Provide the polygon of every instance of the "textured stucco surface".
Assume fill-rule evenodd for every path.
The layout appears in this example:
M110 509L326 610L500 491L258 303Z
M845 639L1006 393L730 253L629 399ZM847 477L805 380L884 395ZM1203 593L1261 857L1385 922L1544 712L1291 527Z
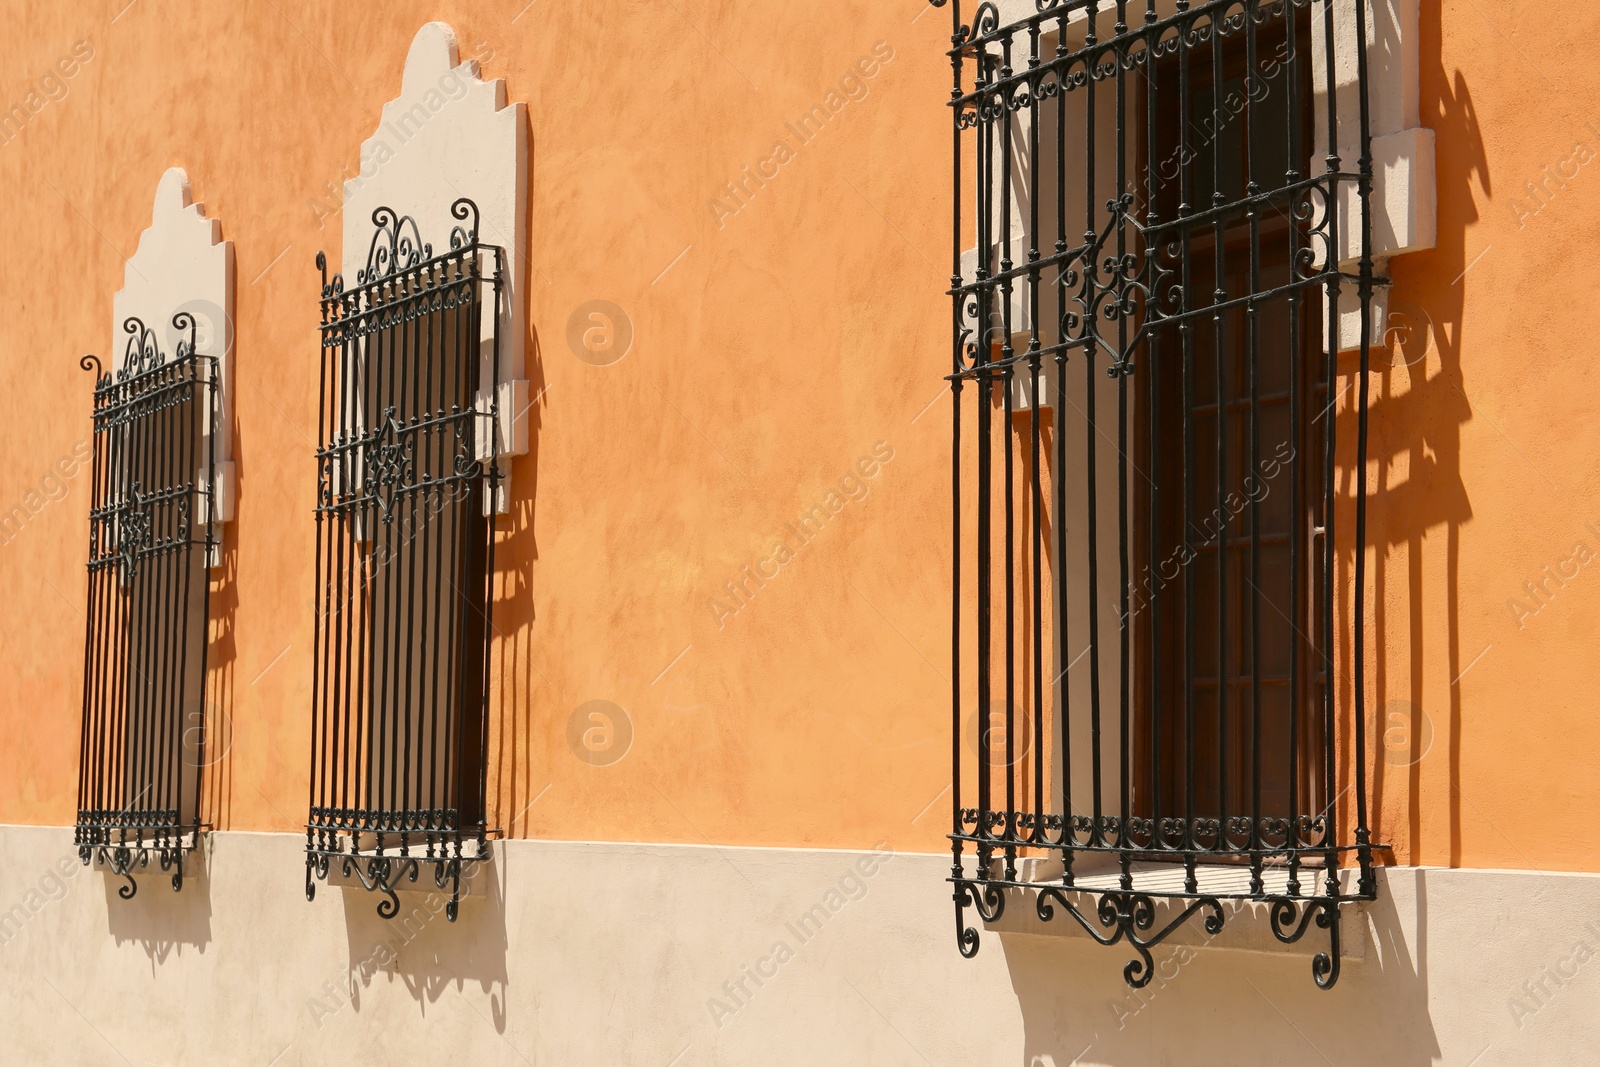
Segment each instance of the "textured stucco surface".
M613 4L199 4L146 0L120 9L85 3L0 6L4 101L39 105L0 148L0 219L12 254L0 262L0 517L23 509L0 546L0 819L61 826L74 818L87 479L71 459L89 429L89 381L76 356L103 343L110 304L164 168L180 164L237 252L237 520L228 527L215 593L210 695L226 754L208 780L208 813L220 828L293 830L304 815L311 675L317 248L339 249L338 195L423 23L449 21L467 57L529 107L529 454L516 460L512 513L503 517L490 778L493 815L516 836L802 846L940 848L944 816L918 817L948 783L948 302L948 9L866 0L824 5L638 0ZM1401 258L1373 383L1370 728L1373 819L1399 862L1590 870L1594 854L1567 816L1600 808L1591 663L1600 597L1583 562L1600 550L1592 302L1590 255L1600 204L1590 103L1600 89L1600 7L1561 4L1560 33L1534 21L1488 19L1466 0L1428 0L1419 9L1419 119L1437 138L1438 249ZM601 768L572 757L568 725L587 700L608 700L630 716L632 751ZM604 367L579 357L595 300L608 301L627 354ZM774 564L774 541L830 493L842 506L792 560ZM832 97L838 112L803 143L789 125ZM182 39L183 62L154 62Z
M118 900L106 875L77 867L66 830L4 826L0 908L13 909L0 949L0 1063L309 1065L387 1057L406 1062L686 1065L1118 1065L1368 1065L1585 1063L1600 1031L1592 1006L1600 987L1600 877L1519 872L1396 868L1385 872L1382 900L1368 911L1347 911L1346 936L1367 941L1347 956L1338 986L1324 994L1312 985L1307 946L1258 952L1264 920L1238 913L1213 944L1157 948L1157 979L1139 995L1123 986L1124 947L1100 948L1080 934L985 933L976 959L958 957L942 855L517 841L501 848L482 897L465 903L460 922L450 925L427 894L403 893L400 919L377 919L371 894L322 889L312 904L303 899L300 840L291 835L219 833L208 872L175 896L159 876L144 878L133 901ZM45 874L65 859L76 872L56 882ZM744 996L724 988L744 978Z

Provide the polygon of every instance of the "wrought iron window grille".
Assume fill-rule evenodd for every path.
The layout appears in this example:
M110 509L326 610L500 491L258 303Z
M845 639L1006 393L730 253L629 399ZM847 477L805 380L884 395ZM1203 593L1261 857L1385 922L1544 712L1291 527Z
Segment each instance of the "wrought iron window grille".
M1377 896L1367 811L1364 663L1368 373L1378 272L1373 258L1365 3L1334 0L1052 0L979 4L967 23L959 0L929 0L951 10L954 215L952 297L953 716L952 873L958 947L968 957L979 949L968 908L990 923L1025 889L1040 920L1068 916L1102 945L1128 945L1127 983L1144 987L1154 975L1151 949L1196 915L1210 935L1222 931L1225 901L1263 903L1276 939L1293 944L1315 925L1330 941L1311 961L1315 984L1328 989L1340 976L1340 906ZM1360 321L1353 413L1337 414L1341 314ZM1350 633L1336 627L1339 553L1348 561ZM1335 457L1350 472L1354 501L1335 496ZM1339 684L1352 691L1354 708L1339 707ZM1339 874L1353 862L1353 892Z
M154 332L135 316L123 321L128 344L120 368L106 373L95 355L84 355L79 366L96 374L93 404L93 450L82 724L75 845L85 866L97 859L124 882L117 894L127 900L138 891L134 876L155 858L177 892L183 887L185 854L199 847L202 832L200 792L206 742L204 704L208 638L210 561L217 550L215 437L218 419L219 360L197 353L195 317L180 311L170 322L181 337L169 359Z
M447 919L457 918L464 867L489 858L493 830L486 823L487 699L491 656L494 508L503 476L498 432L503 248L479 242L477 206L465 197L452 203L449 248L436 254L422 239L414 219L382 206L371 215L375 230L353 289L317 255L321 275L321 396L319 421L313 746L305 863L307 900L333 867L381 896L377 913L390 919L400 910L396 890L428 870L435 888L448 894Z

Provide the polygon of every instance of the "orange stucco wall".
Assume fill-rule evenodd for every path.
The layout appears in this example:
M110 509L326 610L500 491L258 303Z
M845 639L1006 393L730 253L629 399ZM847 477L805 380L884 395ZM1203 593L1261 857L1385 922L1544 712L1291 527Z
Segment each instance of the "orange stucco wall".
M785 845L943 847L948 773L948 299L948 17L916 0L559 3L207 4L143 0L134 5L71 3L0 13L8 105L86 40L93 53L1 151L0 506L43 504L0 553L0 822L67 824L73 820L80 690L87 476L54 481L50 469L88 435L89 380L76 358L108 343L112 300L163 168L180 164L236 249L237 522L227 529L211 683L228 747L209 788L221 828L297 830L307 800L316 381L316 250L340 245L334 190L391 96L416 27L440 18L529 111L532 137L529 309L534 448L515 467L516 499L498 550L502 668L492 703L491 796L500 824L520 836ZM1558 869L1600 868L1570 824L1600 806L1600 719L1591 712L1600 573L1566 563L1580 541L1600 553L1593 335L1596 272L1586 254L1600 225L1600 11L1568 2L1559 39L1462 0L1423 0L1422 120L1437 133L1440 248L1395 263L1393 349L1379 353L1374 395L1373 793L1379 831L1402 861ZM572 714L590 699L619 704L632 720L632 749L618 763L591 767L568 750ZM609 367L577 359L569 336L577 309L610 300L631 322L632 348ZM794 560L773 559L775 538L832 490L849 499ZM786 125L823 101L864 58L871 69L824 131L803 145ZM709 203L760 163L779 172L733 213ZM1548 564L1568 570L1542 607L1523 588ZM1536 215L1528 190L1546 163L1564 168ZM712 606L729 581L755 591L735 615Z

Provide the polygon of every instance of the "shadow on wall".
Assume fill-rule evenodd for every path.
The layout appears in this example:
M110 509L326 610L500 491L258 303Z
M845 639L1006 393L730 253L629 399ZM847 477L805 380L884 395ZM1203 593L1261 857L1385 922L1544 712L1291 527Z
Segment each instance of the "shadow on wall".
M448 894L403 888L398 894L400 910L392 920L379 916L375 906L383 898L356 885L342 889L347 937L349 1005L358 1013L362 1010L362 991L377 981L402 981L423 1014L448 990L461 991L468 982L475 983L491 997L496 1031L503 1034L506 1028L507 940L503 866L498 858L463 869L463 893L457 922L448 922L445 911ZM425 885L433 874L425 867L419 872L417 886Z
M532 271L526 293L524 378L528 381L527 453L513 459L509 511L496 522L494 629L492 654L495 672L489 702L489 794L487 798L488 820L508 837L518 836L517 825L540 793L533 781L532 690L540 684L531 641L531 626L537 614L531 575L533 563L539 558L535 525L539 446L547 388L539 335L535 327ZM528 167L529 199L527 247L533 248L533 194L537 186L535 138L530 127Z
M205 700L205 747L203 765L201 818L214 830L230 829L233 781L231 753L235 737L233 717L235 684L236 648L234 619L238 601L237 584L237 548L233 523L224 527L221 564L211 575L207 692ZM238 470L243 468L237 441L232 448Z
M182 891L172 892L169 875L154 862L134 874L138 888L133 899L123 900L117 893L126 883L108 872L100 872L108 915L108 927L117 945L139 943L151 963L152 971L188 945L203 952L212 939L211 922L212 911L209 849L203 847L185 855ZM228 828L232 788L231 751L234 738L232 717L236 652L234 620L237 606L237 546L232 522L223 526L220 565L210 571L207 665L204 700L200 714L204 716L205 744L200 757L200 819L211 831ZM239 458L238 427L235 423L234 457ZM185 732L200 728L201 722L184 723ZM194 773L193 763L186 763L185 772Z
M1426 943L1427 911L1421 872L1402 872L1403 886L1388 878L1376 904L1342 912L1346 943L1340 979L1331 991L1318 990L1312 979L1309 955L1323 944L1260 951L1169 942L1154 950L1155 972L1149 985L1136 991L1125 984L1121 970L1135 956L1125 943L1103 948L1080 933L1005 934L998 937L1023 1020L1023 1067L1069 1066L1138 1067L1157 1063L1196 1067L1273 1067L1337 1061L1355 1045L1371 1050L1381 1020L1384 1067L1423 1067L1437 1062L1440 1051L1431 1016L1424 959L1411 959L1412 946ZM1266 925L1265 913L1233 916L1217 939L1225 947L1243 926ZM1365 938L1364 959L1354 959L1357 938ZM1404 899L1405 916L1391 887Z
M1461 470L1461 426L1473 416L1460 362L1465 272L1470 268L1466 228L1479 217L1473 189L1491 195L1487 159L1469 89L1459 70L1450 78L1441 67L1441 0L1423 0L1420 10L1421 121L1436 136L1438 204L1437 248L1396 260L1384 344L1372 354L1370 463L1374 470L1368 540L1374 555L1369 603L1377 606L1371 638L1373 699L1367 711L1373 739L1371 796L1374 839L1398 846L1394 862L1460 865L1461 857L1460 793L1461 688L1453 684L1479 651L1460 648L1460 529L1473 516ZM1449 814L1447 855L1422 843L1423 779L1438 783L1440 761L1446 762ZM1444 590L1424 584L1441 569L1425 557L1424 540L1444 529ZM1445 671L1426 677L1425 654L1444 639ZM1342 471L1344 499L1355 497L1354 470ZM1389 558L1403 550L1402 579L1393 575ZM1354 578L1346 559L1344 580ZM1350 619L1341 628L1348 642Z
M212 940L211 920L212 912L209 850L202 848L185 856L183 885L180 892L172 891L169 873L163 872L153 859L148 867L133 872L138 888L132 899L121 899L118 894L125 880L106 871L98 871L106 901L109 931L119 947L130 942L139 944L150 962L152 974L175 954L181 956L184 947L192 947L203 953Z

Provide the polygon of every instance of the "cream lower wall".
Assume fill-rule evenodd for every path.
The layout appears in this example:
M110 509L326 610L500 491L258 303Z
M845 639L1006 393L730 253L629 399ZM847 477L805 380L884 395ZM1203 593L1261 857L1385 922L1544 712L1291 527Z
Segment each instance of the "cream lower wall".
M945 857L824 851L519 841L500 846L492 873L452 926L427 894L402 893L402 920L378 919L370 893L325 887L307 904L297 836L217 833L208 866L175 895L161 876L144 876L132 902L115 898L116 879L77 864L68 829L0 826L0 1063L318 1065L346 1062L596 1065L1078 1065L1571 1064L1596 1062L1600 979L1600 875L1404 868L1387 871L1380 902L1344 925L1369 932L1348 951L1340 984L1328 993L1312 986L1307 947L1257 952L1263 920L1239 913L1213 946L1158 948L1158 978L1140 997L1123 985L1124 946L1102 949L1081 935L986 932L976 960L958 957ZM723 988L749 969L769 974L737 999ZM818 929L797 924L817 904L827 916Z

